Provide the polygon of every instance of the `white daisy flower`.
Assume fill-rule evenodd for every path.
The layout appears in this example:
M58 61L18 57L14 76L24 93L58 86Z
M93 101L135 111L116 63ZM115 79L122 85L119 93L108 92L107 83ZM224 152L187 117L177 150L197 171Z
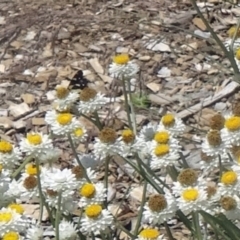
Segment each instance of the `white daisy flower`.
M137 239L135 240L167 240L164 237L164 235L161 235L159 231L157 229L151 228L146 228L148 229L143 229L139 234Z
M225 164L230 162L230 159L227 153L226 152L220 156L218 156L212 155L214 156L209 156L205 153L201 151L201 155L200 168L203 170L205 170L201 173L206 176L211 172L215 170L215 169L219 169L219 157L220 157L221 161L221 164Z
M86 141L87 137L87 131L85 127L81 126L77 127L76 130L75 128L71 134L71 137L72 141L76 144L80 144L78 143Z
M101 160L105 159L108 156L112 156L117 154L122 151L121 145L118 139L117 140L117 135L115 130L110 128L103 128L99 134L99 138L96 138L95 141L93 148L94 148L93 152L96 158L98 158Z
M224 195L230 195L239 194L240 192L240 177L238 173L232 170L231 170L224 172L221 177L220 181L218 184L218 191L221 196Z
M73 194L75 193L71 193L71 195L61 194L61 199L60 208L61 212L62 212L67 215L70 213L72 213L78 208L76 200L73 198ZM58 192L48 189L43 191L46 201L51 208L57 209L58 207L60 194Z
M53 149L52 142L52 141L48 136L41 133L40 133L30 132L32 133L28 133L26 138L21 140L20 144L20 148L22 152L26 154L28 156L37 157L41 156L47 152L50 150L48 149Z
M87 183L83 184L79 191L80 196L81 196L79 204L80 207L84 207L88 205L97 204L102 204L106 199L107 198L106 189L104 186L104 184L99 182L99 183L92 184L94 183Z
M227 154L227 148L231 147L230 146L230 144L225 143L227 142L222 141L221 132L217 130L210 130L207 134L207 135L205 139L202 144L202 152L206 153L207 156L212 156L216 157Z
M85 213L83 217L81 219L81 228L80 230L85 234L94 234L95 236L108 230L113 227L113 217L107 209L102 209L102 207L101 206L96 204L97 205L90 205L85 208Z
M99 164L99 162L97 158L92 154L91 153L89 154L79 154L78 156L81 163L84 168L88 171L90 171L86 174L88 174L89 179L91 179L91 181L94 181L93 178L96 179L96 175L94 171L90 169L95 169ZM73 159L73 162L74 166L78 166L78 163L76 159ZM93 176L94 173L94 178Z
M62 240L76 240L77 236L77 233L76 226L74 226L74 224L65 220L62 220L59 225L59 239Z
M146 156L150 155L151 151L152 141L154 138L158 126L151 123L149 123L140 130L139 136L137 136L136 141L136 142L134 145L134 147L137 151L143 155L143 157Z
M57 148L53 148L51 149L47 149L44 154L40 154L38 158L39 162L44 164L45 163L52 164L57 161L60 157L62 153L63 152L59 149Z
M33 225L29 227L26 232L26 239L24 240L42 240L43 238L43 231L42 227L41 227L37 225L33 226Z
M129 80L134 77L139 70L139 66L135 63L132 60L131 62L128 54L118 54L120 55L116 55L113 59L113 63L109 65L109 72L111 77L116 78L122 80Z
M223 142L225 142L228 144L236 145L240 145L240 117L238 116L227 116L225 122L225 126L221 131L221 135Z
M171 148L168 144L160 144L152 148L151 156L152 158L150 162L150 165L151 169L160 169L164 167L164 168L171 165L178 165L178 161L179 157L178 149Z
M179 174L177 178L177 182L173 182L173 185L171 189L172 190L172 194L177 197L181 196L182 192L190 187L196 188L195 187L205 190L207 189L207 183L204 177L202 176L199 177L197 171L193 169L189 168L185 168L187 169L183 169Z
M64 111L70 109L73 105L78 99L79 97L79 93L75 91L70 91L66 88L62 86L57 86L56 89L55 96L56 98L53 103L56 105L58 110L60 111Z
M52 190L56 192L60 192L63 194L69 195L74 192L78 185L75 175L72 173L71 169L65 169L61 170L56 168L51 168L47 169L42 169L41 177L42 187L44 189Z
M181 147L178 140L174 138L172 133L166 129L162 128L163 129L157 129L159 130L155 132L154 137L151 144L151 148L155 148L157 145L162 144L168 144L171 148L176 149L181 149Z
M134 134L132 130L130 129L127 129L123 130L120 138L118 139L121 145L122 151L118 154L124 157L132 156L133 154L137 152L136 145L136 139Z
M160 224L173 218L174 217L177 210L177 207L175 199L171 194L171 193L166 191L164 195L158 194L150 196L148 202L144 207L143 215L143 219L147 221L151 224Z
M28 222L22 218L23 217L14 210L10 208L1 208L0 211L0 230L1 234L4 234L8 232L9 231L13 231L20 232L25 231L26 228L28 224Z
M79 122L72 114L67 112L59 113L53 110L54 111L48 111L45 116L45 120L51 127L52 132L57 135L60 136L65 136L69 134L72 134L76 128L81 127Z
M15 200L16 199L20 197L22 192L21 189L23 189L19 187L19 183L14 179L9 183L8 188L8 189L5 193L5 194L7 198Z
M109 99L99 92L97 94L96 90L89 88L85 88L81 91L80 95L79 99L80 99L76 106L77 109L79 113L86 114L92 113L98 110L104 106L108 103L109 103Z
M170 132L175 136L177 136L181 134L185 131L186 126L183 123L181 119L176 117L172 114L168 113L170 114L166 114L162 117L158 127L159 131L160 130L163 128L167 129Z
M205 210L207 209L207 193L205 190L198 187L188 187L182 191L179 198L177 198L177 201L178 209L182 209L180 210L186 215L192 212L192 211Z
M22 158L20 150L16 147L15 147L10 143L6 141L2 140L0 142L0 164L2 164L5 169L9 169L11 170L17 165L19 165L19 163Z
M216 209L216 213L222 213L230 220L240 220L240 200L238 196L234 194L235 195L227 194L223 196L222 196L219 202L220 207Z

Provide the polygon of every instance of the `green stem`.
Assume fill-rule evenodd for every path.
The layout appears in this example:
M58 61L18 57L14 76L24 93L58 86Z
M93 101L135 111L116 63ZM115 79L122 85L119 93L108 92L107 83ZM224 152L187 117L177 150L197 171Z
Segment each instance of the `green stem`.
M59 231L59 227L61 215L61 206L62 196L61 192L59 192L58 197L57 209L55 223L55 228L56 240L59 240L60 238Z
M127 115L129 127L132 131L133 129L133 128L131 120L131 114L129 110L128 98L127 89L126 91L125 81L129 81L124 79L122 81L124 98L125 108Z
M127 234L131 239L135 239L137 237L134 235L125 228L115 219L115 224L117 228L118 228Z
M104 185L107 191L108 191L108 175L109 167L110 157L107 157L105 161L105 170L104 181ZM104 205L106 209L107 207L107 197L104 202Z
M41 183L40 172L39 161L36 157L35 161L36 160L37 177L38 188L40 199L40 217L39 221L41 222L43 214L43 204L46 208L50 219L51 224L54 226L54 220L52 216L52 214L47 202L46 203L42 190Z
M171 231L166 221L164 221L164 226L169 240L175 240L175 239L172 235Z
M98 126L97 122L92 119L86 115L82 113L81 112L81 116L82 116L88 120L92 123L100 129L98 130L101 130Z
M96 125L100 131L101 130L102 130L103 127L101 122L97 111L95 111L94 114L95 119L96 121L95 120Z
M189 168L189 166L182 152L179 152L180 157L183 163L183 168L186 168L184 169Z
M147 183L146 180L144 183L144 186L142 196L140 208L138 212L138 216L136 225L134 231L134 235L137 236L138 234L139 228L141 223L142 217L143 212L145 203L146 201Z
M219 172L220 170L219 174L220 180L222 176L223 168L221 158L220 154L219 156L218 154L219 166Z
M192 213L192 217L195 229L195 235L196 233L195 238L197 240L203 240L201 232L201 229L199 223L199 216L197 211L193 211Z
M168 174L169 174L173 181L177 181L178 172L177 171L175 167L173 166L168 166L167 169Z
M133 127L133 131L136 137L137 133L137 128L136 119L135 110L133 104L133 98L131 92L131 87L130 80L127 80L127 84L129 91L129 97L130 99L129 104L131 109L132 119Z
M73 152L74 156L75 157L78 164L81 168L83 172L84 176L88 182L92 182L91 181L88 176L86 172L86 170L83 166L79 158L77 153L73 142L70 134L68 134L68 139Z
M14 173L12 173L11 177L14 178L16 178L24 168L26 164L30 162L33 158L32 156L28 156L24 161L18 168Z

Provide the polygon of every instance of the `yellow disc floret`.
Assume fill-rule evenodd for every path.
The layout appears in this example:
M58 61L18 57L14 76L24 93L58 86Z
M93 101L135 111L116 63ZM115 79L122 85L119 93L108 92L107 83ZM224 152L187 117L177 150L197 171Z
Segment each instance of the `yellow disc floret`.
M5 222L6 223L12 220L13 216L11 212L0 212L0 222Z
M161 145L157 145L154 150L154 154L158 157L161 157L169 153L170 149L169 145L165 144L159 144Z
M158 131L160 132L156 132L154 136L154 140L159 144L167 144L169 140L170 136L168 132L166 131Z
M84 132L82 128L76 128L74 131L74 135L77 137L82 137L84 134Z
M86 216L90 218L96 218L100 216L102 212L102 207L100 205L96 204L92 205L90 205L86 207L85 212Z
M163 116L161 120L163 125L166 127L172 127L175 123L175 118L173 114L167 114Z
M230 131L235 131L240 129L240 117L236 116L232 116L234 117L231 117L227 119L226 119L225 123L225 127Z
M90 183L87 183L83 185L80 191L81 196L83 196L87 198L91 198L95 195L96 189L94 185Z
M128 63L130 59L128 54L120 54L113 57L113 62L120 65L123 65Z
M27 139L30 144L35 145L40 145L42 142L42 138L40 134L34 133L28 133L27 135Z
M142 238L150 240L154 240L158 238L160 234L160 232L159 231L155 229L149 228L150 229L145 229L140 232L139 236Z
M224 173L223 173L221 177L221 182L225 184L226 185L232 185L236 183L237 181L237 173L233 171L228 171Z
M56 89L56 92L57 98L62 99L63 99L69 94L69 90L66 88L62 86L58 86Z
M122 138L123 140L126 144L131 143L134 141L135 137L135 136L132 130L130 129L125 129L127 130L123 130L122 133Z
M25 172L30 175L37 175L37 168L35 164L31 163L27 164L26 164L25 168ZM40 166L39 167L40 169Z
M19 234L16 232L11 231L6 233L2 236L2 240L19 240L20 238Z
M62 113L57 115L57 119L56 119L59 124L62 125L67 125L71 123L72 119L72 114L68 113Z
M3 153L11 153L13 149L12 143L11 145L9 142L5 141L0 141L0 152Z
M11 203L13 204L9 204L8 207L16 211L17 213L22 214L23 214L24 210L23 206L21 204Z
M183 191L182 196L185 201L193 201L197 200L197 199L199 195L199 193L197 189L193 188L189 189L187 189Z

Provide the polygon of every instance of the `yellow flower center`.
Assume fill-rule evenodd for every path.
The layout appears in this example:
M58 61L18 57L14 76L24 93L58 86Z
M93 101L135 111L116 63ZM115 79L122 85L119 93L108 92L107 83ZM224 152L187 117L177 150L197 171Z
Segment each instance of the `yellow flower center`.
M37 168L35 164L30 163L26 165L25 168L25 172L30 175L37 175ZM40 169L40 166L39 167Z
M227 119L226 119L225 123L225 127L230 131L235 131L240 129L240 117L234 116L232 117L231 117Z
M239 28L237 34L236 32L237 30L237 26L233 26L227 31L227 35L228 34L230 38L233 38L235 34L236 33L236 37L240 37L240 30Z
M42 138L40 134L34 133L28 133L27 135L27 139L30 144L35 145L40 145L42 142Z
M12 213L8 212L0 212L0 222L6 222L6 223L12 220L13 216L12 217Z
M69 125L67 124L71 123L72 119L72 114L68 113L60 113L62 114L58 114L57 119L56 119L59 124L62 125Z
M224 173L223 173L221 178L221 182L225 184L226 185L232 185L236 183L237 181L237 176L236 172L232 171L228 171Z
M172 127L174 125L175 121L174 115L172 114L167 114L163 116L161 120L163 125L166 127Z
M134 141L135 137L135 136L132 130L130 129L125 129L127 130L123 130L122 133L122 138L125 143L130 143Z
M59 85L56 89L56 92L57 98L62 99L66 97L69 93L69 90L67 88L60 86Z
M165 144L159 144L161 145L157 145L154 151L154 152L157 157L161 157L169 153L170 149L169 145Z
M167 144L169 140L170 137L168 132L164 131L160 131L162 132L156 132L154 136L154 140L159 144Z
M0 141L0 152L3 153L11 153L13 149L13 146L8 142L4 141Z
M92 198L94 195L96 191L95 187L94 185L90 183L87 183L83 185L80 191L80 194L85 197L88 198Z
M13 204L8 205L8 207L14 210L18 213L21 214L23 214L24 210L23 206L22 205L13 203Z
M239 47L236 51L235 56L237 59L238 60L240 60L240 49Z
M77 137L82 137L84 134L84 132L82 128L78 128L74 130L74 135Z
M102 207L100 205L96 204L92 205L90 205L86 207L85 212L86 216L90 218L96 218L101 215L102 211Z
M130 59L128 54L120 54L113 57L113 62L120 65L123 65L128 63Z
M17 232L13 232L11 231L9 232L4 234L2 238L2 240L19 240L20 238L18 233Z
M191 188L193 189L187 189L183 191L182 196L185 201L195 201L198 197L199 193L197 189Z
M141 231L139 235L140 237L145 238L149 240L154 240L158 238L160 234L160 232L158 230L154 229L145 229Z

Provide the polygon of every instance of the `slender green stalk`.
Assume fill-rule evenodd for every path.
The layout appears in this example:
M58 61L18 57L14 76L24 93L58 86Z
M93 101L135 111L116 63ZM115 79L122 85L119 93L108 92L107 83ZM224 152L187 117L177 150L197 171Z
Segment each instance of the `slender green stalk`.
M218 155L219 163L219 172L220 170L219 174L220 180L222 175L223 170L222 161L221 162L221 157L222 156Z
M129 100L129 105L131 109L131 114L132 118L131 116L133 127L133 131L136 137L137 133L137 130L136 117L135 111L133 103L133 98L131 92L131 87L130 80L127 80L127 84L129 91L129 96L130 102Z
M180 157L183 163L183 167L185 168L189 168L189 166L182 152L179 152Z
M105 168L104 181L104 185L108 192L108 175L109 167L110 157L108 156L105 161ZM104 202L104 205L106 209L107 207L107 197Z
M132 131L133 129L131 118L131 114L129 110L128 97L127 91L125 83L125 81L129 81L124 79L122 80L123 90L124 98L125 108L127 115L129 127Z
M229 52L224 45L217 35L211 27L207 20L204 16L202 12L200 10L196 3L196 0L191 0L192 3L199 16L200 17L207 28L207 29L211 34L214 39L217 43L223 52L224 54L229 60L234 71L235 75L239 75L239 70L233 55L232 52ZM234 81L239 82L235 76Z
M172 235L171 231L166 221L164 221L164 226L169 240L175 240L175 239Z
M95 119L96 121L95 120L96 125L100 131L101 130L102 130L103 127L101 122L97 111L95 111L94 114Z
M125 228L115 219L115 223L116 227L120 229L128 235L131 239L135 239L137 237L134 235Z
M169 174L173 181L177 181L178 172L177 171L175 167L173 166L168 166L167 169L168 174Z
M55 230L56 240L59 240L60 238L59 231L59 227L61 216L61 206L62 198L62 194L60 191L58 195L57 209L55 223Z
M30 162L33 158L32 156L28 156L24 161L18 168L11 176L12 178L16 178L24 168L26 164Z
M132 161L127 159L128 158L123 158L129 165L139 173L140 173L141 176L148 182L149 182L149 184L153 186L154 190L155 188L157 192L162 193L163 193L163 191L159 186L159 185L154 182L152 178L152 176L150 176L144 171L141 172L141 171Z
M237 38L238 33L240 25L240 20L239 18L237 25L236 30L232 39L231 43L229 47L229 50L234 57L234 43Z
M140 208L138 212L138 216L136 225L133 233L134 233L135 236L139 235L138 234L139 228L141 223L142 217L143 212L145 203L146 201L147 187L147 183L145 180L144 184L142 196Z
M86 170L83 166L79 158L77 153L73 142L70 134L68 134L68 139L74 155L78 164L81 168L83 172L84 176L88 182L92 182L91 181L88 176L86 172Z
M82 113L81 112L81 116L82 116L88 120L92 123L94 123L92 124L96 126L100 129L98 130L101 130L98 125L97 122L92 119L86 115Z
M39 161L36 157L35 161L36 160L37 177L38 188L40 199L40 214L39 221L41 222L43 214L43 206L45 206L47 210L50 220L51 223L54 227L54 220L52 216L52 214L47 202L46 203L45 198L42 191L41 183L40 172Z
M193 211L192 213L192 217L195 229L195 235L196 233L195 238L197 240L203 240L203 238L201 232L201 228L199 224L199 216L197 211Z

